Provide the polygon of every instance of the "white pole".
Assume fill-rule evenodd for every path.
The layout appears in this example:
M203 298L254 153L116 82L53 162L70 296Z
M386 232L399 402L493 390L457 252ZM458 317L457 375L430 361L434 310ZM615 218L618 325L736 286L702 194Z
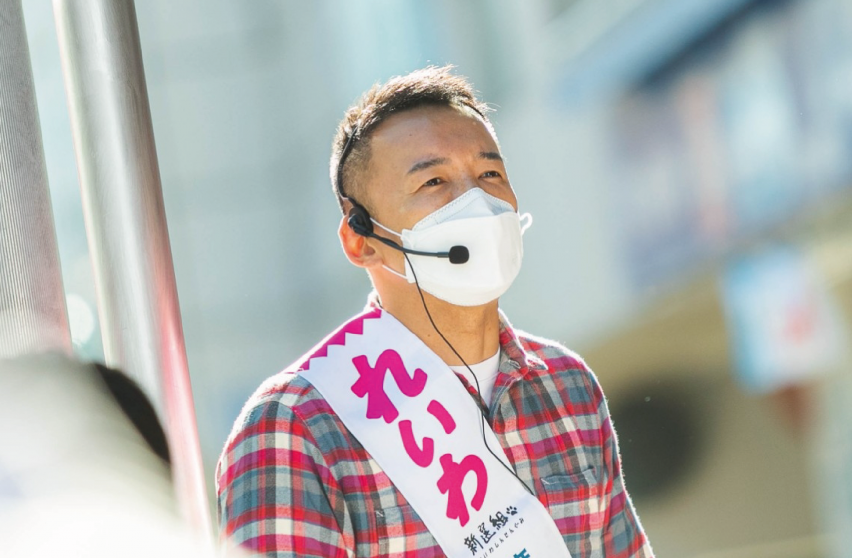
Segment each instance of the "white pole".
M20 0L0 0L0 358L11 357L26 353L58 350L70 354L71 345L56 237L53 218L29 52Z
M134 4L132 0L54 0L54 10L81 188L88 241L94 264L100 318L107 364L131 374L151 395L165 420L170 443L176 488L184 518L203 535L210 536L211 528L180 314Z

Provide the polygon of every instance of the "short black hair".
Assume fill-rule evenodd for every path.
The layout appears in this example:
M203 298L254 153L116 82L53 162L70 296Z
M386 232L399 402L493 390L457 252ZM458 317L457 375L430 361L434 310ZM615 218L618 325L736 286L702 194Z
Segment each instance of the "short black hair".
M449 65L441 67L430 66L405 75L395 77L383 84L376 84L361 97L358 102L347 110L337 129L333 142L330 163L331 182L341 210L346 211L345 200L351 197L369 209L369 201L365 199L363 185L359 183L358 176L365 169L370 157L370 137L379 125L392 115L405 111L425 106L442 106L471 111L479 116L493 133L493 129L486 115L491 109L476 97L473 87L465 77L450 73L454 66ZM346 151L347 143L351 144Z

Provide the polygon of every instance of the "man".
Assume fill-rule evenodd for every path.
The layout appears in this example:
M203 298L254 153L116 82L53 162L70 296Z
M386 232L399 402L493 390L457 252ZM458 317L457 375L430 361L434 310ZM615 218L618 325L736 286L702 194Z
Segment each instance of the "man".
M468 83L445 68L427 68L374 87L344 115L333 144L330 175L344 215L338 233L347 259L368 272L376 291L365 313L344 324L299 361L265 383L249 401L230 436L216 471L223 536L270 556L375 557L501 556L516 557L647 557L653 555L623 484L615 435L598 381L582 360L558 344L516 331L498 309L498 298L509 287L520 267L522 220L493 129Z

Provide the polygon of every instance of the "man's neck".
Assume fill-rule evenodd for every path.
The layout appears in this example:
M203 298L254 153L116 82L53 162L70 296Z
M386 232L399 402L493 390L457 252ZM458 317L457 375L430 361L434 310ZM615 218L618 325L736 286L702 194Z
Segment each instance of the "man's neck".
M468 364L478 363L494 355L499 347L499 317L497 309L497 301L482 306L472 307L460 307L435 298L423 292L431 316L440 332L464 360ZM427 315L419 295L415 290L412 296L393 296L381 299L383 308L396 318L419 338L448 365L461 365L462 361L435 330Z

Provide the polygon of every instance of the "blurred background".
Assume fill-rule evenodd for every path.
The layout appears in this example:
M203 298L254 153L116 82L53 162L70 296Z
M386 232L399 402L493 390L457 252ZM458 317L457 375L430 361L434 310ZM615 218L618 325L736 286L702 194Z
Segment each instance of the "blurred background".
M847 0L489 0L189 1L144 0L136 6L204 461L211 493L214 464L240 407L260 382L297 358L366 303L369 279L344 259L335 234L340 217L327 175L332 134L345 109L372 83L431 64L454 64L495 108L494 121L522 210L532 212L536 224L525 234L525 268L501 304L517 327L558 340L581 353L601 379L619 435L627 485L658 557L852 557L852 383L849 328L852 306L852 3ZM53 13L47 2L25 1L24 7L75 352L85 359L101 359L103 353Z

